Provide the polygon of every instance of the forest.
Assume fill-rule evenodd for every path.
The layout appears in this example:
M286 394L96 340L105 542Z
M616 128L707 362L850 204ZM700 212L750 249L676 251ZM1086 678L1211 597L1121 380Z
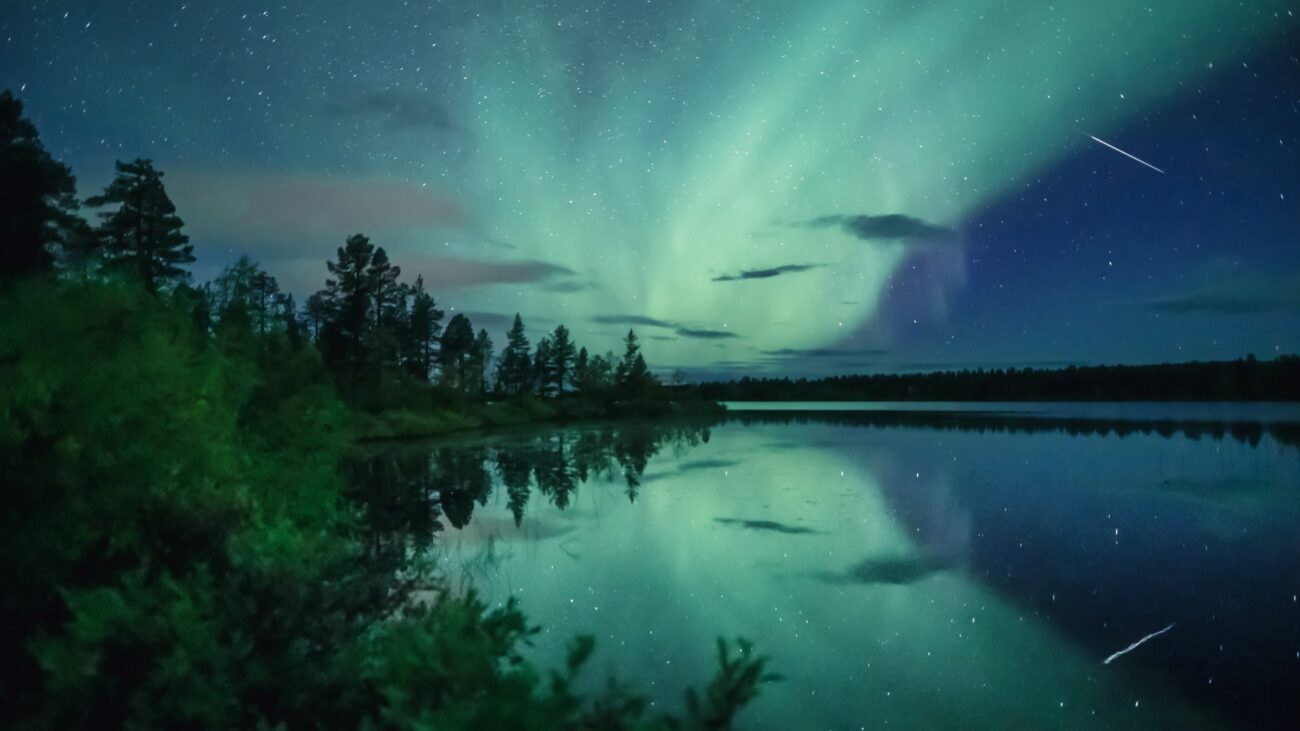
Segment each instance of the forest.
M1233 361L1081 367L1073 366L1060 369L1009 368L894 374L844 375L816 379L750 378L701 384L701 397L723 401L1300 401L1300 357L1285 354L1267 362L1251 356Z
M194 248L164 184L164 175L148 158L117 163L113 181L100 193L79 201L72 171L45 153L35 129L21 114L21 102L5 91L3 103L10 159L5 162L3 217L7 235L0 266L5 281L43 280L56 293L61 285L92 282L139 287L159 304L185 312L199 332L211 337L280 336L288 347L313 349L345 402L356 410L356 427L366 436L421 436L474 426L558 418L709 410L690 389L674 388L670 397L647 364L635 331L627 331L622 354L587 352L562 323L531 345L522 316L517 313L499 354L486 329L477 329L465 314L446 315L420 276L403 283L401 268L363 233L347 235L334 260L323 262L324 285L299 307L273 276L248 256L242 256L209 282L194 284L187 266L195 261ZM94 224L81 214L93 213Z
M593 649L592 637L577 636L562 668L537 668L523 657L534 628L514 601L490 607L470 591L454 591L434 569L428 551L386 552L375 534L377 511L349 489L341 460L391 412L417 431L554 417L574 403L595 411L650 400L659 389L630 331L622 359L578 351L562 326L530 346L518 316L503 353L494 360L490 341L461 316L441 326L442 312L418 281L406 287L381 247L352 235L326 269L330 278L302 311L255 262L242 258L206 285L188 283L193 248L158 171L145 159L119 164L114 182L83 205L98 212L94 226L82 216L72 172L48 153L14 95L0 95L0 499L0 724L7 728L180 728L603 729L724 728L773 676L748 642L718 640L718 673L696 690L687 690L680 715L667 715L614 678L589 694L574 687Z

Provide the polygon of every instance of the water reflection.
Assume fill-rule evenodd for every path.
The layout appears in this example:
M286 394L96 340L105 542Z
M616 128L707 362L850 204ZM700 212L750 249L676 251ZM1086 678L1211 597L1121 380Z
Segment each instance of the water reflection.
M749 520L733 518L715 518L714 521L719 524L737 526L745 529L761 531L769 531L779 533L796 535L801 534L816 534L821 532L801 526L791 525L771 520Z
M909 584L926 578L937 572L951 568L945 561L933 557L917 556L906 557L875 557L867 559L842 572L816 572L811 576L827 583L838 584Z
M551 629L537 638L538 659L559 658L573 632L595 632L601 639L596 659L669 701L710 666L709 645L716 634L751 636L775 657L788 680L769 690L742 721L751 728L898 726L905 728L1074 726L1088 723L1112 728L1274 726L1300 713L1293 691L1300 681L1300 445L1294 425L1163 421L1120 421L969 414L840 414L742 414L719 423L568 428L371 450L348 467L365 499L377 558L397 561L437 542L439 556L492 598L519 597L532 618ZM1151 632L1176 622L1176 628L1107 666L1101 660Z
M728 418L743 425L820 423L881 428L901 428L988 433L1026 434L1054 432L1077 436L1103 436L1158 435L1166 438L1183 437L1193 440L1207 439L1220 440L1227 438L1257 447L1265 435L1289 447L1300 448L1300 418L1259 421L1247 419L1142 415L1123 419L1044 412L955 410L951 411L928 411L916 409L904 411L738 411Z
M488 439L452 440L435 444L421 442L372 445L345 459L343 469L354 496L364 506L374 560L393 564L429 548L446 523L459 530L469 526L476 506L484 506L498 485L505 494L507 508L517 527L521 525L534 491L560 511L568 507L577 488L592 479L621 481L628 501L636 501L650 460L666 448L678 455L709 440L713 422L695 421L689 423L612 425L545 431L524 432ZM732 463L722 460L681 464L678 470L709 469Z

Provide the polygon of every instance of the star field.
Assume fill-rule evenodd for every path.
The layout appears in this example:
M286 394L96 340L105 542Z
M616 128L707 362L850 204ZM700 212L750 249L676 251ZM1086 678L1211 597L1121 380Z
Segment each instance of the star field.
M516 310L537 330L564 321L592 349L614 348L626 325L640 328L654 366L707 376L752 373L812 374L994 364L1140 362L1272 355L1300 350L1300 98L1299 24L1288 3L1155 2L1134 6L1073 0L1048 7L1002 2L859 3L679 2L378 2L362 6L328 2L38 2L12 5L0 18L0 85L20 95L50 151L72 167L86 196L108 182L114 159L154 158L196 245L199 281L248 252L300 296L322 285L325 261L348 234L363 231L386 248L411 279L422 273L442 302L499 334ZM1092 140L1094 136L1164 171L1160 173Z

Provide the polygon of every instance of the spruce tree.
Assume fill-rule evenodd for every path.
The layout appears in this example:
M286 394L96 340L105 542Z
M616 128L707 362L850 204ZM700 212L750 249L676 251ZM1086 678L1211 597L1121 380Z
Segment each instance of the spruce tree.
M478 387L481 394L485 395L487 390L488 372L488 365L492 362L493 350L493 343L486 329L480 329L475 342L474 352L476 371L475 375L478 381Z
M537 395L545 397L549 394L551 384L553 380L553 363L550 338L544 336L537 344L534 350L534 357L532 369L533 380L531 384L532 388Z
M187 235L180 232L183 224L162 183L163 173L156 170L149 159L138 159L128 163L117 161L115 178L101 194L87 199L86 204L95 208L116 204L117 209L100 213L101 222L95 233L109 265L134 274L150 293L183 281L190 276L183 266L194 261L193 248Z
M591 385L589 361L589 355L586 347L582 347L577 354L574 366L573 379L574 385L577 390L583 392L591 390Z
M531 381L530 345L520 316L517 312L512 327L507 336L507 343L501 359L498 382L506 392L512 395L521 395L528 392Z
M391 325L393 313L402 297L402 288L398 281L401 268L391 263L383 247L378 247L374 251L366 270L367 286L372 301L373 325L377 329L386 325Z
M442 331L441 321L444 315L443 310L437 308L435 300L425 289L422 276L418 276L411 292L411 306L406 337L405 358L409 371L422 380L428 381L434 361L434 346Z
M628 334L624 337L625 352L615 371L615 384L620 387L624 387L629 384L629 380L639 349L638 340L633 330L629 329Z
M550 381L554 384L556 391L556 396L562 396L564 392L564 386L571 372L575 355L575 348L567 328L562 324L556 327L551 340L550 353Z

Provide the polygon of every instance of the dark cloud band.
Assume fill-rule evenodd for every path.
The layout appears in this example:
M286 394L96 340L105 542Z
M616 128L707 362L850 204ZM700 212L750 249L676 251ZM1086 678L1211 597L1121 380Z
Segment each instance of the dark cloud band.
M749 270L743 270L733 275L719 275L711 280L715 282L726 282L756 279L766 279L789 273L802 272L820 267L820 264L790 264L770 268Z
M955 240L958 232L949 227L930 223L918 218L902 214L868 215L863 214L855 215L833 214L819 217L792 225L802 228L837 228L864 241L902 241L916 243L940 243Z
M674 334L679 337L692 339L715 340L739 338L738 334L730 331L692 328L679 323L641 315L604 315L592 317L591 323L634 327L638 326L660 328L673 330ZM662 340L664 336L651 336Z

